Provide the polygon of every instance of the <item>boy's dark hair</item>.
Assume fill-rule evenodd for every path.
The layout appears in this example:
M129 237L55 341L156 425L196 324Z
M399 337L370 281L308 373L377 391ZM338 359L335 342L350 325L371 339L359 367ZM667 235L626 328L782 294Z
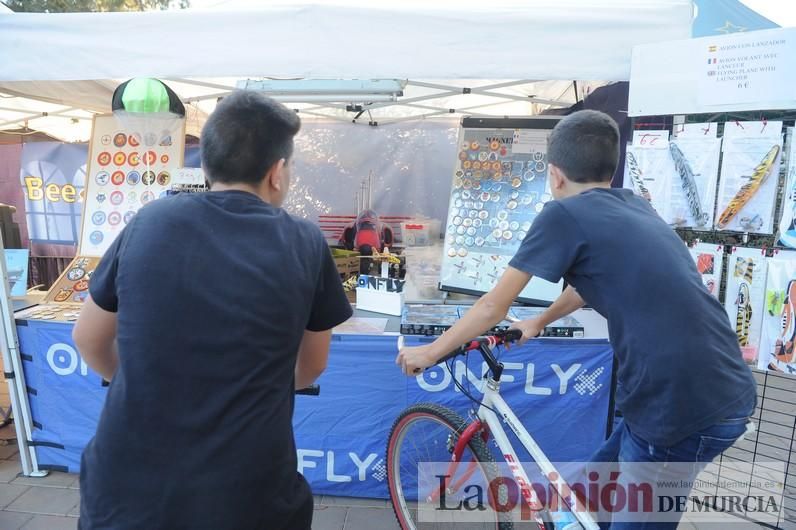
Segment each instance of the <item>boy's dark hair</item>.
M259 93L240 90L222 99L203 127L200 141L202 166L210 182L241 183L256 184L262 181L267 171L282 158L289 159L293 150L293 138L300 129L301 122L297 114L278 102Z
M549 162L561 169L569 180L579 183L604 182L611 180L617 168L619 157L619 130L615 121L609 115L593 110L581 110L565 117L554 128L548 140L547 158Z

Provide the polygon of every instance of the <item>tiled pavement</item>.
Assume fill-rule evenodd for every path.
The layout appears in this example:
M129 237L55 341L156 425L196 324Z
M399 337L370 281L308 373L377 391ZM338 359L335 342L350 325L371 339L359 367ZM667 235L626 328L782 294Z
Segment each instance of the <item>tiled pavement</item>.
M0 530L76 530L80 496L77 475L54 472L43 478L28 478L20 475L21 469L16 444L2 445L4 438L13 437L13 428L0 429ZM326 496L316 496L313 530L389 530L398 529L391 507L386 500L361 499ZM733 529L753 528L755 526L730 517L727 522L708 526L700 524L698 528ZM690 530L698 527L683 522L679 530Z

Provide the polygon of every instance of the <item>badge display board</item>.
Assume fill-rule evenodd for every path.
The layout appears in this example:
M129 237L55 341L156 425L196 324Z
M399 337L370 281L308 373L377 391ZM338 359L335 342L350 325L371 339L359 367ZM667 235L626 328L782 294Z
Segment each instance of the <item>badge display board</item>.
M95 256L77 256L69 265L57 280L53 284L44 299L43 303L82 303L88 295L88 291L89 281L94 270L99 263L100 258Z
M761 342L758 358L758 369L767 370L787 373L791 375L796 374L796 252L785 251L776 253L773 257L768 258L768 266Z
M488 292L502 275L545 203L552 199L547 182L546 140L559 118L523 118L487 119L463 118L458 141L458 157L455 163L446 229L444 256L441 271L440 290L478 295ZM561 294L563 282L556 284L534 277L518 298L525 302L549 304Z
M171 187L174 172L183 166L185 118L156 116L139 117L128 114L121 118L116 115L96 116L94 120L88 160L84 207L79 254L91 256L101 256L139 209L147 203L164 196Z
M718 299L723 267L723 258L724 260L723 246L709 243L699 243L688 249L696 264L699 273L706 288L711 295Z
M751 248L737 248L733 247L727 256L728 262L728 273L725 293L725 308L732 326L736 332L743 356L747 363L755 363L758 357L765 300L766 278L768 263L763 250Z

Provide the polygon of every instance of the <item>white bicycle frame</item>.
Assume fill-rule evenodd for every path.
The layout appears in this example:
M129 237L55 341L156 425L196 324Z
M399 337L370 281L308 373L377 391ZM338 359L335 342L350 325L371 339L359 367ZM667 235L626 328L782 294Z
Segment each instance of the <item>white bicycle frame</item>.
M489 427L489 434L493 436L516 481L528 506L536 505L537 498L536 493L530 485L529 479L503 427L504 422L517 437L545 477L559 477L558 481L550 481L560 498L576 503L571 512L586 530L599 530L599 527L590 513L576 496L570 494L570 488L533 438L528 432L499 393L500 383L489 378L485 381L482 402L476 414L477 418Z

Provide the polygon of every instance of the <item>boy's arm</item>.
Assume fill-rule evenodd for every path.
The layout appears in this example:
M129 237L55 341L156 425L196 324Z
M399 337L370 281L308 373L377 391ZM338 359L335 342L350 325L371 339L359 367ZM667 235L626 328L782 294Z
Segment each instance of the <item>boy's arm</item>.
M519 329L523 332L523 336L520 341L521 345L529 339L537 336L542 332L547 325L569 314L585 305L584 301L572 286L568 286L554 303L545 311L536 318L522 321L515 324L512 327Z
M406 375L416 375L417 371L435 365L439 359L468 341L482 334L493 327L506 317L507 312L511 305L530 280L531 275L509 266L494 288L478 300L469 311L448 330L431 344L418 347L404 348L400 351L396 361Z

